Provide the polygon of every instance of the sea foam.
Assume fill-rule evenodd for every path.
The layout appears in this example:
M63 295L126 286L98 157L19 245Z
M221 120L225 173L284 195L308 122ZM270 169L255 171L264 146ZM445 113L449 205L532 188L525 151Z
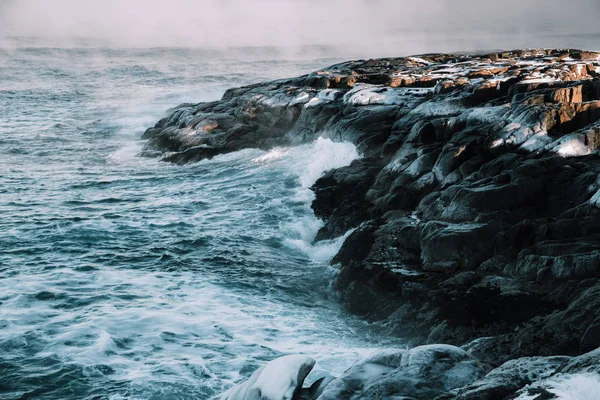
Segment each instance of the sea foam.
M295 248L317 262L328 262L337 252L350 232L336 239L313 243L319 230L325 223L316 217L309 208L315 195L310 188L326 171L350 165L352 161L357 160L360 156L355 146L348 142L337 142L321 137L312 143L294 148L276 148L253 160L258 163L264 163L283 162L286 168L297 177L299 185L293 195L293 200L303 203L306 212L295 220L283 224L282 229L287 237L284 242L287 246Z

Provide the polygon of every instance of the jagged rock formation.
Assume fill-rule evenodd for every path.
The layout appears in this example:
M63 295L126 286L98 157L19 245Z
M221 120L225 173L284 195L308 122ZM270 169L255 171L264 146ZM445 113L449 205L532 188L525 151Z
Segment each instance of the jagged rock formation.
M180 106L143 135L149 140L142 154L181 164L248 147L268 148L303 143L321 136L355 143L364 157L347 167L327 172L313 187L316 194L313 209L326 223L316 239L333 238L355 228L333 261L341 266L335 286L348 309L372 320L381 321L401 335L414 338L416 342L468 344L465 348L483 361L498 365L508 360L528 356L577 355L600 347L600 156L600 53L571 50L527 50L477 55L439 55L346 62L305 76L228 90L221 101Z
M324 377L317 380L308 388L302 388L302 382L313 367L315 361L305 356L293 355L277 359L258 369L247 381L235 386L222 396L222 400L388 400L499 400L566 399L581 400L596 399L600 385L600 349L577 357L560 356L548 357L526 357L512 360L491 371L475 358L459 348L447 345L426 345L407 350L395 349L383 350L356 363L338 378Z
M485 368L480 362L459 348L446 345L426 345L407 350L385 350L358 362L347 371L339 378L334 380L327 385L317 400L364 399L393 399L397 398L412 399L432 399L456 389L472 384L485 375Z
M597 398L600 387L600 349L577 357L530 357L512 360L493 370L481 379L469 385L451 391L436 398L436 400L480 400L513 399L521 400L534 399L579 399L584 400Z

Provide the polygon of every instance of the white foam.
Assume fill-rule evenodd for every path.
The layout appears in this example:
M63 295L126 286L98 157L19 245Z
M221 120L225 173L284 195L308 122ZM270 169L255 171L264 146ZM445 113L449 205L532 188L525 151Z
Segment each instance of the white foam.
M107 156L107 160L112 163L117 164L138 164L144 161L149 159L146 159L139 157L139 154L142 149L144 142L140 141L129 141L119 148Z
M593 373L583 373L579 374L559 374L545 380L532 384L523 389L523 393L514 400L532 400L536 399L540 396L536 394L529 394L530 389L543 388L555 395L557 400L597 400L600 392L600 375Z
M315 197L313 191L309 189L326 171L348 165L360 156L355 146L348 142L335 142L329 139L320 137L314 142L309 144L291 148L275 148L264 154L252 160L262 165L272 167L278 166L287 169L297 177L299 185L291 198L296 202L303 203L303 213L293 220L281 223L281 229L286 237L284 244L289 247L294 248L306 255L315 262L329 262L339 249L350 232L334 240L324 241L313 243L319 230L325 224L321 220L314 216L310 206Z
M288 148L277 147L270 150L270 151L263 155L253 159L252 161L258 163L267 163L282 159L290 152Z
M319 137L313 144L294 149L294 154L300 162L299 169L299 179L302 187L307 188L313 185L321 176L325 172L332 169L349 165L354 160L360 157L356 148L352 143L346 142L334 142L329 139Z
M330 240L326 240L313 244L312 245L312 240L291 239L287 239L283 242L289 246L297 249L309 256L313 261L320 262L329 262L337 253L346 239L355 230L353 229L346 232L343 236Z
M349 142L335 142L327 138L319 137L317 140L310 144L300 146L291 148L277 147L253 159L256 163L273 165L278 161L282 161L284 167L288 168L297 175L302 188L308 189L328 170L339 168L350 165L353 160L361 158L355 146ZM239 154L240 152L230 154Z
M576 374L558 377L552 384L553 387L548 391L556 395L559 399L570 400L597 400L600 392L600 376L592 373L585 374Z
M143 385L159 376L172 376L191 385L198 385L198 377L189 364L203 370L208 377L204 385L214 387L236 381L241 377L237 371L248 365L248 360L264 357L266 348L283 353L305 353L319 358L322 366L339 375L353 360L368 353L370 349L357 346L360 342L350 336L341 341L337 335L343 335L347 325L334 310L322 310L317 314L313 310L273 301L267 296L248 297L209 282L203 274L189 273L140 271L125 269L106 269L84 272L66 270L55 272L63 278L47 282L42 275L35 275L25 280L18 276L5 279L10 298L0 315L3 320L21 322L0 333L0 341L23 340L24 335L40 324L53 327L45 338L49 343L40 357L55 357L65 362L84 366L105 365L115 370L113 378ZM53 308L54 302L38 303L26 322L22 320L23 309L32 306L29 296L15 296L16 292L23 293L35 293L43 289L54 293L68 290L70 295L86 298L85 292L95 293L97 289L110 293L139 297L140 301L120 301L116 298L86 308L86 312L73 323L65 326L64 320L75 320L78 309L58 314ZM224 357L219 354L224 350L236 357Z
M304 242L312 242L314 239L319 229L323 226L323 222L313 216L306 216L294 222L289 224L285 227L289 235L290 233L292 237L295 237Z

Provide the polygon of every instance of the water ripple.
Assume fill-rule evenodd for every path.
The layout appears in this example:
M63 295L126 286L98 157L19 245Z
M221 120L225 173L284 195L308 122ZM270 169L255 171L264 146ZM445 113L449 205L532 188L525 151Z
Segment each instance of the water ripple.
M205 399L222 391L266 361L285 353L301 352L319 357L317 373L341 371L358 357L386 340L376 328L342 312L328 286L336 270L326 263L341 242L311 244L321 223L312 215L310 185L324 169L349 163L357 154L353 146L322 141L298 149L246 150L186 166L175 166L137 157L143 143L138 140L143 129L159 119L164 110L180 102L217 99L227 86L298 74L329 64L335 60L258 62L251 60L225 59L192 50L17 49L0 60L3 78L0 85L0 291L0 398L55 399Z

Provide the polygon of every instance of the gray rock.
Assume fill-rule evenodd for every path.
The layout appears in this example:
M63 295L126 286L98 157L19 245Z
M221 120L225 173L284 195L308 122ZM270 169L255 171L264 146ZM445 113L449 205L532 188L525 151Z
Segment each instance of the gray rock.
M512 395L525 386L532 383L549 377L555 374L559 369L570 361L571 357L529 357L509 361L501 366L493 370L483 378L467 386L453 391L444 397L459 400L486 400L503 399Z
M274 360L268 363L254 372L248 380L233 387L221 396L219 400L288 400L297 399L296 395L300 392L303 384L306 377L314 367L315 360L310 357L301 355L289 355ZM314 390L315 395L319 390L318 385Z
M359 362L327 386L319 400L367 399L375 400L392 399L431 399L440 394L470 384L485 375L485 368L474 358L459 348L447 345L429 345L414 348L409 350L388 350L378 353Z
M397 334L420 343L432 341L459 345L480 337L490 337L477 349L477 357L498 366L511 359L531 356L578 355L600 346L600 134L600 53L571 50L536 49L486 54L433 54L410 57L345 62L302 76L228 90L219 102L180 105L145 133L144 155L161 157L165 162L186 163L250 147L266 149L309 142L320 136L353 142L366 157L347 167L330 171L313 185L316 196L312 209L326 222L317 239L329 239L356 227L332 261L341 267L333 285L346 309L372 320L378 320Z

